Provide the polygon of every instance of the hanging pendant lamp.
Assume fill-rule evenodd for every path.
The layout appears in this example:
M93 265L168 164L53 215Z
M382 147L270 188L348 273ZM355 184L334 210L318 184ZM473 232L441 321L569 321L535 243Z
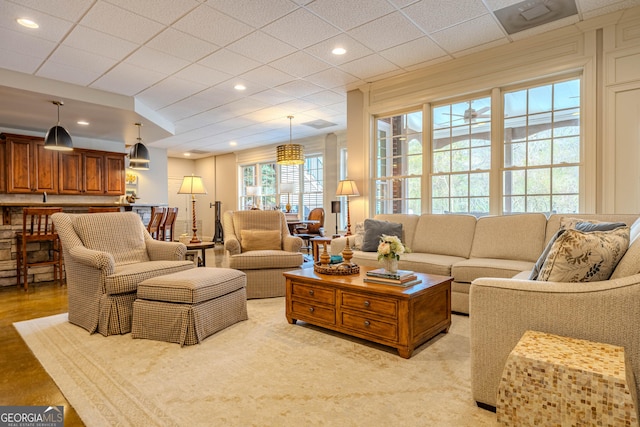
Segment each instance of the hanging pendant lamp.
M303 146L299 144L292 144L292 122L293 116L287 116L290 121L290 140L289 144L286 144L277 146L277 163L283 165L298 165L304 163L304 153Z
M142 143L142 139L140 135L140 127L143 125L140 123L134 123L138 128L138 134L137 143L133 145L131 149L129 154L130 162L138 164L139 163L150 163L150 157L149 152L146 146Z
M57 105L58 117L57 125L48 130L45 136L45 143L44 147L45 149L61 151L69 151L73 150L73 146L71 136L64 127L60 126L60 106L65 104L61 101L52 101L53 105Z

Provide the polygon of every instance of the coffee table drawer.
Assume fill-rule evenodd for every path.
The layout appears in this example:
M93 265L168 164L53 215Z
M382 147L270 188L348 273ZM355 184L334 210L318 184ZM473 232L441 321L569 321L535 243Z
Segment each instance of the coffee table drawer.
M342 292L341 302L343 307L355 309L367 312L370 312L396 319L397 317L397 302L394 300L385 300L360 294L346 292Z
M336 321L335 314L335 308L311 304L299 301L292 301L291 303L292 317L302 320L307 319L312 322L317 320L318 321L335 325Z
M397 324L368 318L367 317L345 312L341 312L341 322L344 327L358 331L366 334L371 335L395 342L398 340Z
M292 283L292 296L327 304L335 305L335 290L319 287L297 283Z

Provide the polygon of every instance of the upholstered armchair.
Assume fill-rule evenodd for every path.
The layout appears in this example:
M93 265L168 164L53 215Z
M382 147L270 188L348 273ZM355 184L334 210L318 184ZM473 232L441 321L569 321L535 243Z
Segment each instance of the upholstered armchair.
M138 214L131 212L115 213L70 214L62 213L55 213L52 218L61 241L65 266L69 303L68 309L70 322L82 327L91 333L98 332L105 336L130 332L133 304L136 297L138 283L149 278L194 268L193 262L184 260L186 246L181 243L165 242L154 240L144 226Z
M282 273L288 271L299 268L303 263L303 256L300 251L303 242L299 237L291 236L287 224L284 213L279 211L248 210L250 211L226 211L223 216L223 225L225 256L222 266L243 271L247 276L247 298L259 298L285 296L285 279Z

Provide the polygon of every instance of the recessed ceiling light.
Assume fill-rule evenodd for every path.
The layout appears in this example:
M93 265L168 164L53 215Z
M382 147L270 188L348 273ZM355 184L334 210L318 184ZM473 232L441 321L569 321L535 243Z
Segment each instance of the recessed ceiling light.
M335 55L343 55L346 53L346 49L345 49L341 47L337 47L333 49L332 52Z
M237 146L237 142L236 141L232 141L228 144L231 146Z
M81 121L77 121L77 124L80 125L84 126L88 126L90 123L87 121L79 120Z
M245 90L247 88L242 84L236 84L234 87L234 89L241 91Z
M39 28L39 25L35 22L27 18L18 18L16 21L21 25L28 28L32 29L36 29Z
M186 152L182 154L186 157L190 157L191 155L191 153L190 152Z

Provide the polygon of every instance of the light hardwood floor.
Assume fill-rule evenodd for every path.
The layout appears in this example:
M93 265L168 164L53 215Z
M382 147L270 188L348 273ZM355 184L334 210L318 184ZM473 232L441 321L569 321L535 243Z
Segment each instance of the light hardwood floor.
M83 426L84 424L57 386L32 353L13 326L14 322L32 319L67 312L67 287L52 282L30 285L27 292L14 286L0 288L0 406L64 406L64 419L66 427ZM216 245L215 249L207 250L207 267L220 266L223 254L222 245Z

